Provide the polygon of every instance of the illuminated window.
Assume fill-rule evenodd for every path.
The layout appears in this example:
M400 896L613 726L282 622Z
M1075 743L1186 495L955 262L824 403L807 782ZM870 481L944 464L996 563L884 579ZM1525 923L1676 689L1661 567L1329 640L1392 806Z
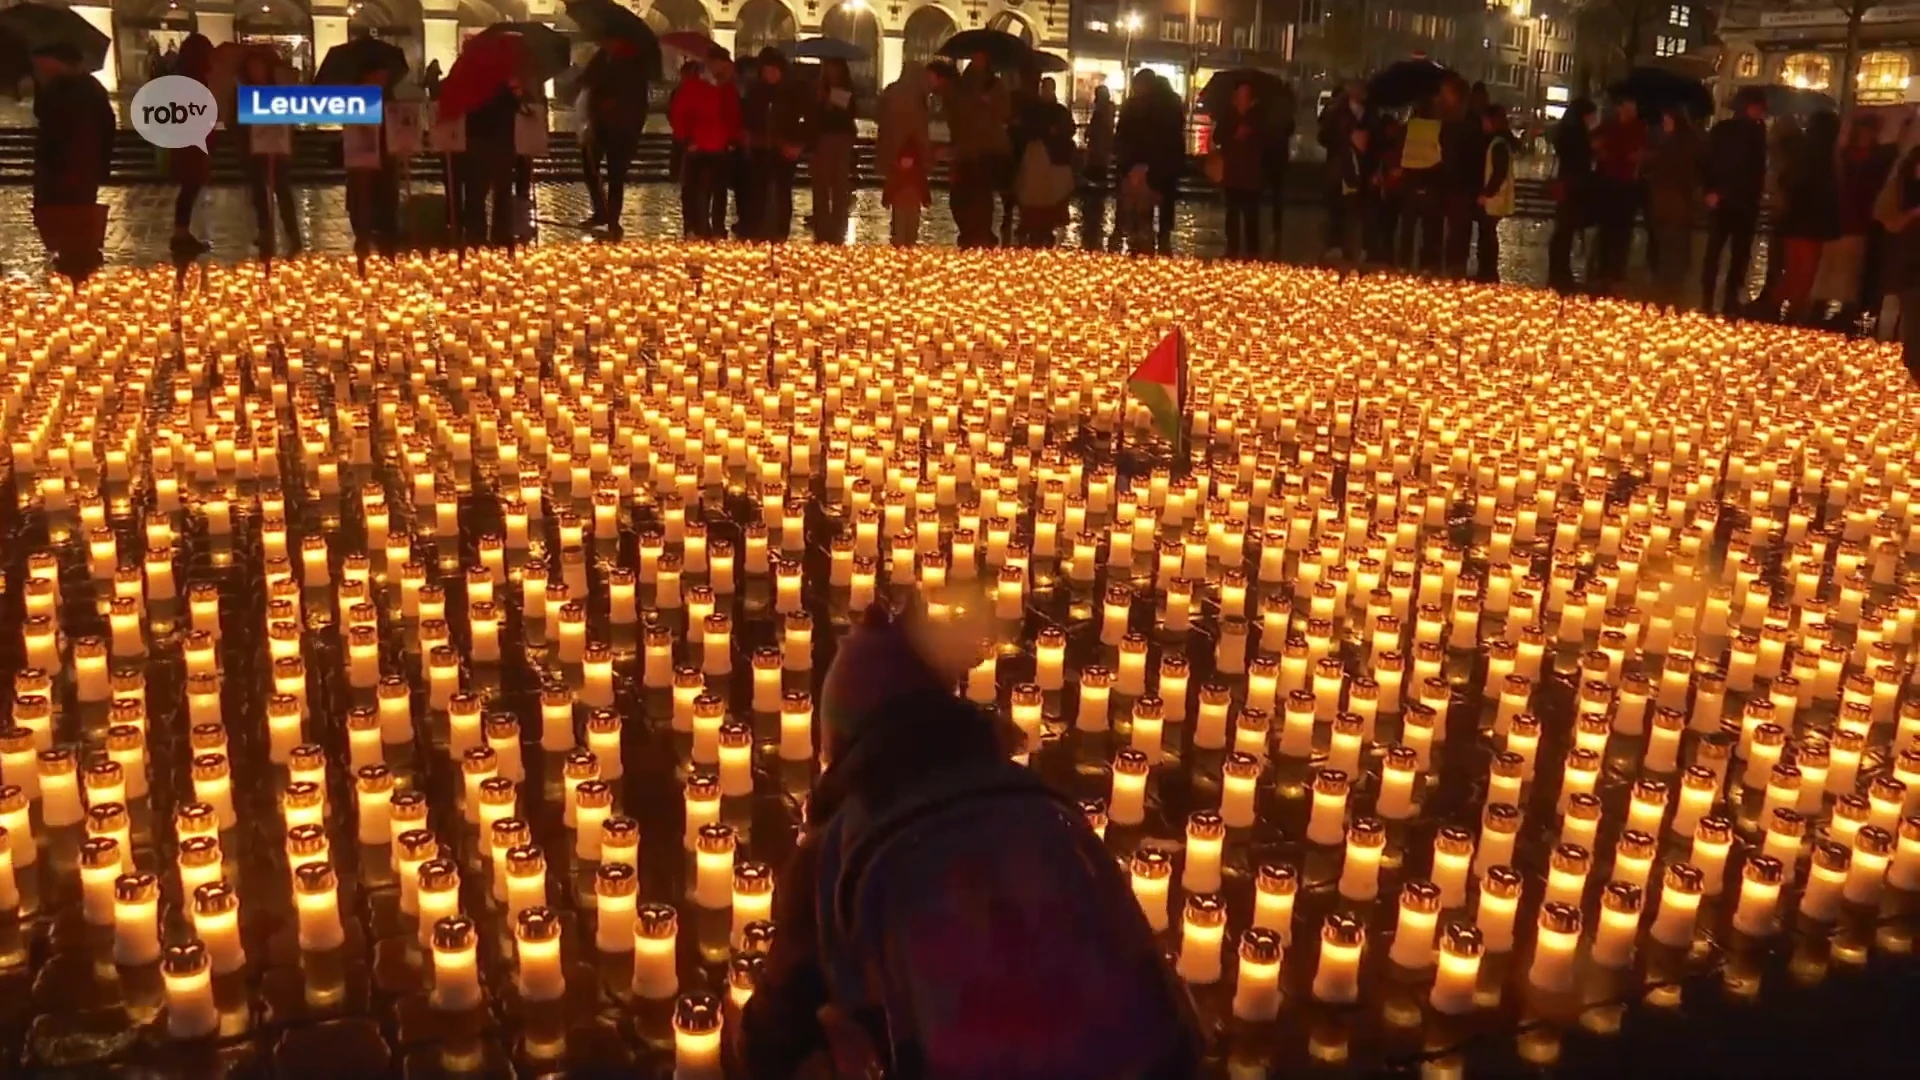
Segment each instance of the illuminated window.
M1656 56L1665 57L1678 55L1686 51L1687 46L1685 37L1665 35L1657 35L1654 50Z
M1169 15L1163 17L1161 29L1161 38L1166 41L1173 42L1185 42L1187 38L1187 21L1185 15Z
M1672 4L1669 10L1669 22L1672 26L1684 28L1690 26L1691 10L1690 6L1686 4Z
M1199 17L1195 24L1195 43L1202 46L1212 46L1216 47L1220 45L1222 33L1222 19L1215 17Z
M1904 102L1910 73L1910 62L1905 52L1870 52L1862 57L1857 78L1857 97L1860 102L1871 104L1890 104Z
M1829 88L1832 76L1832 61L1827 55L1816 53L1796 53L1787 57L1782 65L1781 82L1797 88L1824 91Z
M1760 58L1758 53L1752 52L1744 52L1738 55L1736 63L1736 77L1746 79L1758 77L1760 72Z

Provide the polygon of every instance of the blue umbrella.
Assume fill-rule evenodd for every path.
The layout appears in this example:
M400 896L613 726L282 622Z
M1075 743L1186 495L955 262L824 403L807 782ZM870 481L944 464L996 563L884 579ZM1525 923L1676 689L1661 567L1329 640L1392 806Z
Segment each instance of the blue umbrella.
M869 52L857 45L833 37L817 36L780 46L780 50L792 59L821 60L837 59L848 62L864 61L870 58Z

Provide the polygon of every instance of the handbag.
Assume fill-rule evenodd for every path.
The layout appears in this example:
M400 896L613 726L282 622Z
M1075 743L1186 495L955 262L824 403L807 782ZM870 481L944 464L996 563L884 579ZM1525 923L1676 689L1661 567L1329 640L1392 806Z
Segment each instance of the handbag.
M56 255L97 251L103 249L108 215L107 205L98 202L89 204L61 204L36 206L33 212L35 227L46 249Z

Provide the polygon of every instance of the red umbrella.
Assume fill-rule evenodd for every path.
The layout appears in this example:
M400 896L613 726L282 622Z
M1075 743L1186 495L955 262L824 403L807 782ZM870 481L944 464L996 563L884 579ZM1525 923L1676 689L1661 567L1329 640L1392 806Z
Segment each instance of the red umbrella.
M711 39L698 31L686 30L672 32L659 36L658 41L662 47L675 49L690 54L703 60L715 44Z
M442 82L438 104L440 118L444 120L463 116L486 104L523 73L528 58L524 38L514 33L476 35L462 50Z

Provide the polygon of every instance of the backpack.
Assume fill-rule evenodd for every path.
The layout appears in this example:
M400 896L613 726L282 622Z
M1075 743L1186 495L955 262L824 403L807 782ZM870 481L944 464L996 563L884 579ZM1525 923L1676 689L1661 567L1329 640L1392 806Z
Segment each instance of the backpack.
M857 905L867 873L893 845L911 842L917 827L967 807L998 799L1042 797L1060 815L1101 879L1098 886L1132 898L1132 887L1114 858L1091 829L1078 805L1043 783L1027 769L1009 765L986 773L960 772L944 778L880 812L845 852L832 891L831 918L841 941L855 940L855 928L859 923ZM1163 957L1160 965L1169 1007L1180 1017L1187 1034L1183 1046L1152 1072L1143 1074L1144 1080L1174 1080L1195 1075L1205 1042L1194 1001L1186 987ZM888 1057L887 1077L908 1080L918 1075L911 1061L900 1061L899 1048L888 1039L875 1041ZM1141 915L1142 931L1150 934Z

